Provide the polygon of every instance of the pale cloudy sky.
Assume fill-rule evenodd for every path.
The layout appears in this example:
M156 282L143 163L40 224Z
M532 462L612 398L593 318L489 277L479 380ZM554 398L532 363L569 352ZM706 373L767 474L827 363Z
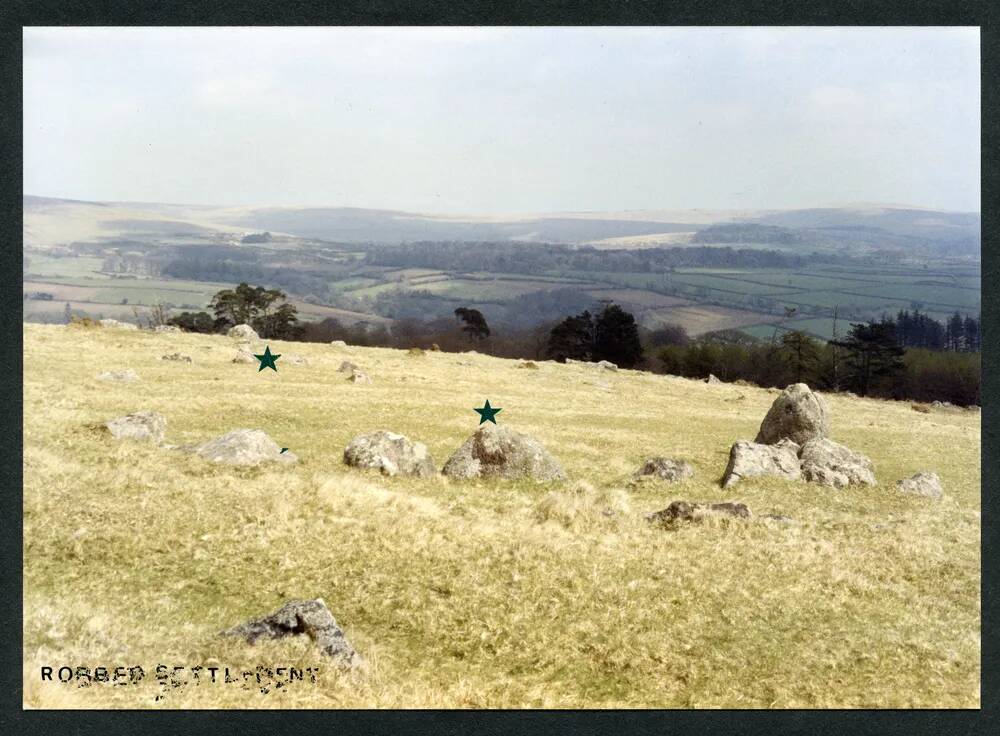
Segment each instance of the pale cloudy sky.
M891 28L719 28L91 28L29 28L24 30L24 189L27 194L84 199L235 205L357 206L448 213L508 214L545 211L701 208L786 208L864 202L903 203L946 209L979 210L980 146L979 29Z

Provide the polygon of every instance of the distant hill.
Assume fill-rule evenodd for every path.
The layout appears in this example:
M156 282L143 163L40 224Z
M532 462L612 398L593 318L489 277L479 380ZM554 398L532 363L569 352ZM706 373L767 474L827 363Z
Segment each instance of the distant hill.
M739 242L780 243L786 246L831 246L866 249L891 248L953 249L964 254L976 253L980 245L980 215L913 208L875 206L774 211L666 211L560 213L520 217L443 216L383 209L267 207L215 207L150 203L96 202L24 196L24 246L44 248L78 242L104 242L117 239L137 239L155 242L182 239L222 239L267 231L279 235L346 243L397 243L422 240L467 241L519 241L576 244L603 243L612 248L661 242L732 243Z

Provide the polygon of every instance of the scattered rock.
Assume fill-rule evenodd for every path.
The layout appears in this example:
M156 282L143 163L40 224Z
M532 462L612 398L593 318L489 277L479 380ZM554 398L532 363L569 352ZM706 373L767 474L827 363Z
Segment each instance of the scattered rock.
M709 374L709 375L705 382L709 384L715 384L724 383L713 374Z
M350 376L348 378L349 381L357 384L372 384L372 379L368 374L358 369L353 369Z
M131 330L133 331L138 330L138 325L131 323L123 322L113 319L108 318L99 320L101 327L127 330Z
M359 370L359 367L351 361L343 361L338 369L338 372L345 373L350 373L356 370Z
M969 405L965 407L966 411L972 412L975 413L980 413L981 411L981 407L977 405Z
M691 477L694 471L692 466L688 462L662 457L654 457L646 460L641 468L634 474L634 478L645 477L652 477L671 482L676 482Z
M347 348L347 343L342 340L333 340L330 344L331 346L341 348Z
M378 431L354 438L344 450L344 462L352 467L379 469L384 475L393 476L398 474L424 477L432 475L436 472L435 466L426 446L418 442L413 442L403 435L385 431Z
M241 348L232 360L233 363L256 363L257 359L251 351Z
M565 480L566 476L558 462L549 454L538 440L515 431L506 426L499 426L488 423L481 426L449 459L442 470L445 475L457 478L498 477L508 479Z
M778 523L789 524L793 524L797 523L796 520L790 517L778 514L766 514L756 518Z
M264 462L295 463L298 458L293 452L281 453L281 447L276 443L262 430L237 429L213 440L203 443L182 448L213 462L245 466L257 465Z
M123 369L125 370L111 371L101 373L97 376L98 380L114 382L133 382L140 379L133 369Z
M842 488L849 485L876 485L872 461L865 456L827 438L816 438L808 441L800 448L799 455L802 475L806 480L837 488Z
M158 444L164 441L167 422L166 418L160 413L149 411L140 411L108 421L104 425L115 439L125 439L148 442Z
M255 330L249 324L241 324L233 327L227 333L228 337L238 339L244 341L255 341L260 339Z
M539 368L537 364L533 361L529 360L526 360L519 363L517 367L523 369L538 370Z
M364 665L364 661L349 642L322 599L312 600L291 600L269 616L252 620L221 632L221 636L240 636L252 645L259 639L274 639L296 635L305 634L316 644L325 655L333 660L337 666L346 669L354 669Z
M896 486L901 492L933 498L940 498L943 494L943 490L939 476L935 473L931 472L919 472L908 478L897 481Z
M177 333L182 332L181 327L174 325L158 325L152 328L154 332Z
M826 437L829 433L829 413L825 400L810 390L806 384L799 383L788 386L774 401L762 423L755 442L765 444L774 444L784 438L801 445L811 439Z
M728 487L745 478L763 476L775 476L791 480L801 479L800 462L798 457L799 445L789 440L783 440L773 445L754 443L740 440L731 447L729 461L722 480L723 487Z
M430 350L435 352L439 352L441 350L440 346L436 343L432 343Z
M712 515L748 519L752 517L751 511L745 504L737 502L727 502L706 504L699 502L674 501L666 509L647 515L646 520L652 523L668 525L678 521L699 521L707 516Z
M927 405L914 403L910 405L912 410L922 413L930 413L931 409Z
M192 363L193 361L190 356L175 352L175 353L164 355L160 358L163 360L179 362L183 362Z
M602 369L612 371L618 371L618 366L611 362L604 360L596 362L596 366Z

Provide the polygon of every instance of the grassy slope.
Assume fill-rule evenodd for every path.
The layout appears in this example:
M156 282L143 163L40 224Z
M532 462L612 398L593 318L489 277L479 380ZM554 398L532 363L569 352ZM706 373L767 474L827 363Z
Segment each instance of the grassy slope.
M829 396L835 438L872 457L881 483L877 488L841 491L775 481L746 482L727 492L716 485L732 441L752 437L773 396L766 390L543 362L536 372L487 356L271 343L272 351L306 356L306 367L281 363L278 374L229 362L235 350L227 338L25 325L24 377L25 703L34 707L856 707L977 707L979 703L980 416L960 411L913 412L907 404ZM341 450L355 434L386 427L426 442L439 464L474 430L483 399L503 408L500 421L539 437L563 463L572 481L563 486L385 478L344 468ZM342 678L325 671L318 684L265 695L233 686L186 686L156 703L155 664L323 665L307 643L286 640L251 647L215 636L219 629L276 609L287 597L324 597L350 639L372 663L366 676ZM168 442L203 440L239 427L261 428L301 457L297 467L239 470L140 444L115 443L88 425L143 408L168 416ZM802 523L787 527L761 521L704 525L671 532L648 527L640 517L675 500L744 500L757 513L786 513ZM138 665L148 670L146 686L73 688L39 681L39 665ZM627 477L644 457L655 453L689 458L697 472L681 485L624 490ZM894 494L891 481L925 468L940 472L948 496L939 503ZM374 385L351 385L335 369L347 357L372 373ZM125 367L138 371L138 384L96 382L98 371ZM160 355L177 350L194 356L193 365L162 361Z

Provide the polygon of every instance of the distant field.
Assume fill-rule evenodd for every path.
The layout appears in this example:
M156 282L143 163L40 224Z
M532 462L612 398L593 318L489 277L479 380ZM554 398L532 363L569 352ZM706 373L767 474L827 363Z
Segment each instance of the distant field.
M680 324L693 336L712 331L741 328L746 325L757 324L773 317L764 314L745 310L740 310L711 305L691 305L649 310L644 313L644 325L650 328L654 328L665 323Z

